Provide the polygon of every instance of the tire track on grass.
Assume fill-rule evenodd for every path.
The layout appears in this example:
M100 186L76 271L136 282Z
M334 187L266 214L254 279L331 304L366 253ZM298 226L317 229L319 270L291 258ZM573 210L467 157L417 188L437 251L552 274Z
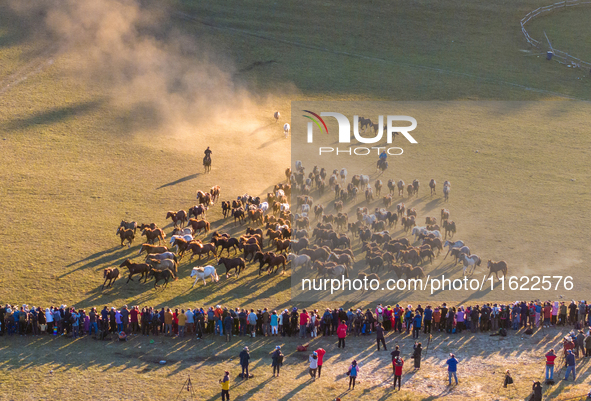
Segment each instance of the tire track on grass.
M34 76L53 64L57 51L57 47L53 46L43 52L21 67L11 74L0 81L0 97L8 91L30 77Z

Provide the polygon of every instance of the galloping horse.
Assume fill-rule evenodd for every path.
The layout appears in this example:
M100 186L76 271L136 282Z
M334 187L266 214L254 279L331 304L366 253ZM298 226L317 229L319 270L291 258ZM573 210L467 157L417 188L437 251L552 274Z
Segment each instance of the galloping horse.
M471 272L468 274L473 274L476 267L481 265L481 261L480 257L474 254L467 256L465 253L461 253L458 259L463 262L463 274L465 275L467 270L471 267Z
M111 287L112 285L119 276L119 270L116 268L105 268L104 271L104 275L105 281L103 284L102 288L103 290L108 280L109 282L108 287Z
M128 242L128 247L130 248L132 241L133 243L134 237L134 230L132 229L127 229L122 226L120 226L115 234L120 236L121 241L121 245L123 248L124 244L124 240Z
M205 286L206 284L206 278L211 276L212 283L219 281L219 277L214 266L209 265L202 267L193 267L190 277L196 277L195 281L191 287L192 289L199 280L203 280Z
M147 280L147 274L150 270L150 266L145 263L139 264L131 262L128 258L118 267L127 267L129 270L129 276L127 282L128 284L130 280L133 281L132 276L136 274L141 274L139 281L141 282L141 279L145 277L144 284Z
M154 288L156 288L158 282L162 280L166 281L165 282L163 289L166 288L167 285L171 277L174 277L174 273L171 270L167 269L162 270L158 270L154 268L151 268L148 274L148 278L153 277L155 278L155 281Z
M489 275L487 276L487 280L493 272L494 273L495 273L497 279L499 279L498 276L498 272L502 272L504 277L505 275L506 277L508 270L507 263L504 261L495 262L491 260L488 260Z

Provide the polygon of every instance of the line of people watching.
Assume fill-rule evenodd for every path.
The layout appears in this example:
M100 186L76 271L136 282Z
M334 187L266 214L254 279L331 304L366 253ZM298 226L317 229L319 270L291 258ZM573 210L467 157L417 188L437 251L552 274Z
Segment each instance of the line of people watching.
M87 334L103 335L109 333L176 336L183 337L187 334L195 335L199 338L206 334L225 336L227 341L231 341L232 336L284 336L315 337L319 335L330 336L337 335L341 340L339 346L345 347L344 337L348 334L359 336L374 334L379 322L380 330L411 333L418 340L420 333L443 332L453 334L468 330L472 332L541 327L560 326L574 326L575 331L591 326L591 307L584 301L577 303L573 300L568 306L563 302L547 302L531 301L505 305L495 304L449 307L444 303L435 307L425 306L378 305L375 309L362 309L327 308L323 311L293 308L283 310L230 308L219 305L207 308L181 309L146 307L117 308L104 306L102 310L92 308L88 311L64 305L45 308L7 305L0 307L0 330L2 334L36 335L45 333L75 337Z

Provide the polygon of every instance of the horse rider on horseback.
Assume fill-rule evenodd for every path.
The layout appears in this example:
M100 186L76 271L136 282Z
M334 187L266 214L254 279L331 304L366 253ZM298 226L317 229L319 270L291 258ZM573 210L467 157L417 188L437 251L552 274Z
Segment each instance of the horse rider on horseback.
M207 147L207 148L204 152L204 153L206 157L207 158L211 158L212 151L211 151L209 147Z
M388 154L387 156L386 150L384 150L380 153L379 158L377 164L378 169L381 169L383 172L387 167L387 161L386 161Z

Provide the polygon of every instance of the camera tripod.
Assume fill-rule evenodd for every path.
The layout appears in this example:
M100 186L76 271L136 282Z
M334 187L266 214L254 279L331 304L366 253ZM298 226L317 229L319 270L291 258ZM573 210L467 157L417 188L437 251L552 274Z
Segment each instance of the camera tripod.
M179 392L176 399L177 400L181 399L181 396L184 390L191 394L190 395L189 398L183 398L184 401L186 399L193 400L195 399L195 392L194 392L190 376L190 374L187 379L184 383Z

